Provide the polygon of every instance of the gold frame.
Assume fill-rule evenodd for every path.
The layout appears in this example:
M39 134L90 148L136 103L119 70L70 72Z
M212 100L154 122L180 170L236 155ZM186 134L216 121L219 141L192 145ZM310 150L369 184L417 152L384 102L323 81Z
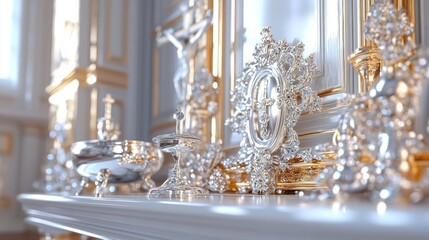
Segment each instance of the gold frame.
M123 51L121 56L114 56L110 51L110 44L111 26L112 4L112 0L106 0L106 7L105 24L106 22L105 31L105 39L106 41L104 46L105 56L105 60L108 61L125 65L127 63L128 49L128 30L129 22L128 18L129 12L129 0L124 0L123 3L124 7L123 12L123 16L124 18L122 26L122 34L123 38L122 42L122 46L121 46Z
M89 85L87 82L88 75L91 74L95 75L97 79L96 84L98 83L125 89L128 87L128 74L118 71L99 66L95 64L91 64L88 68L76 68L72 71L58 83L54 83L46 87L45 91L51 96L67 85L74 80L79 80L79 86L83 86L88 87Z
M13 146L13 142L12 133L8 132L0 132L0 138L4 144L4 145L1 146L0 151L0 155L8 155L12 153Z
M10 208L12 204L11 198L7 196L0 196L0 210L1 208L5 209Z

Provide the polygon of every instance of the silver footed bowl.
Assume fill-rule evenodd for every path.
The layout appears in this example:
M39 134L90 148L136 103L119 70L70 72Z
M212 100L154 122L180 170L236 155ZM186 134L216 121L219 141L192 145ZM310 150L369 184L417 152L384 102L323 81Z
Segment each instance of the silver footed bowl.
M89 140L76 142L72 145L71 150L73 157L73 161L76 167L78 174L83 177L83 182L81 186L86 184L85 181L89 181L93 182L97 185L96 196L102 196L104 190L108 183L120 183L133 182L142 179L143 183L142 188L148 190L156 186L151 177L161 168L163 161L163 155L160 149L151 143L140 141L115 141ZM82 188L77 194L83 191Z

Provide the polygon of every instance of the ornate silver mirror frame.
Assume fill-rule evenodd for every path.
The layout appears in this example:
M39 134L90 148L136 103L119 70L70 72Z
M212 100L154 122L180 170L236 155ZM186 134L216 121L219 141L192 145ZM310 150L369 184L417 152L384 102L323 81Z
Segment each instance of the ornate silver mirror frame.
M355 2L344 1L306 0L299 3L279 0L272 1L254 0L250 1L236 0L223 5L223 18L225 22L223 26L226 41L223 45L225 49L224 55L223 72L224 80L223 88L225 106L221 122L231 116L230 91L234 89L235 79L240 76L245 62L250 59L245 59L253 49L252 42L258 39L259 35L252 33L266 25L272 26L274 36L278 38L285 38L288 42L299 38L306 46L307 54L315 51L315 63L320 68L317 72L312 87L322 99L322 111L311 115L304 114L297 125L296 129L303 147L309 147L332 141L334 130L337 126L341 108L337 101L349 93L355 93L359 91L359 84L357 80L357 74L353 72L352 66L347 63L347 56L357 47L359 34L354 34L353 29L358 29L359 15L357 9L359 4ZM236 149L241 137L232 133L227 125L221 131L226 149ZM298 9L304 9L304 16L295 15L287 17L284 9ZM304 20L309 31L298 31ZM311 32L309 36L304 36L300 33ZM252 22L248 21L253 18Z

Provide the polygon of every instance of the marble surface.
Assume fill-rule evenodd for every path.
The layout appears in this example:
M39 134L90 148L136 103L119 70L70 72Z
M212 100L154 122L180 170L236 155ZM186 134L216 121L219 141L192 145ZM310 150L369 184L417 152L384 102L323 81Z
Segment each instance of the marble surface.
M267 239L422 239L429 239L429 202L416 205L394 205L376 204L361 200L350 200L345 204L333 201L306 200L294 195L277 195L269 196L226 194L215 194L201 198L176 200L160 199L148 199L144 194L131 196L114 196L99 198L84 196L69 196L38 194L20 194L18 198L27 214L27 222L37 226L45 232L66 230L104 239Z

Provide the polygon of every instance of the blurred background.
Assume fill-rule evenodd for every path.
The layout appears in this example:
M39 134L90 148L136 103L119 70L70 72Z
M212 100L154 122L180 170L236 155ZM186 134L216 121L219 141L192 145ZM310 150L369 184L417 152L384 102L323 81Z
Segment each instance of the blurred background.
M177 11L177 6L185 1L175 0L162 1L142 0L91 0L87 1L73 0L0 0L0 239L14 239L14 233L26 232L30 228L24 224L25 215L15 197L21 193L39 191L54 191L63 190L71 186L59 186L56 178L66 178L71 176L60 176L54 172L68 171L70 157L67 152L72 142L96 138L96 119L104 115L104 107L102 99L109 92L116 101L112 110L113 117L119 124L123 139L134 139L150 141L153 136L165 132L171 132L174 126L171 117L176 105L176 97L171 80L177 67L176 50L173 46L165 46L159 54L163 60L160 73L162 78L168 80L162 82L162 96L152 96L153 60L152 52L156 45L153 29L164 22L166 18ZM159 101L157 109L152 109L151 102L152 97L157 97ZM20 239L31 239L38 236L30 233ZM59 170L52 166L54 161L62 163Z

